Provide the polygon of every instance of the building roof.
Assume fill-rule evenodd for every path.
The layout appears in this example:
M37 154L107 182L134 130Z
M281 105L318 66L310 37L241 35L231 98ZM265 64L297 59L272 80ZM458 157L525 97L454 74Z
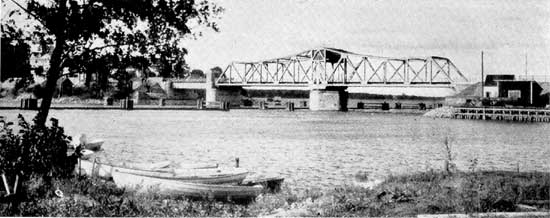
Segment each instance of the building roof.
M484 84L486 86L495 86L497 85L496 81L500 81L507 80L505 81L511 80L515 80L515 75L511 74L491 74L486 76Z

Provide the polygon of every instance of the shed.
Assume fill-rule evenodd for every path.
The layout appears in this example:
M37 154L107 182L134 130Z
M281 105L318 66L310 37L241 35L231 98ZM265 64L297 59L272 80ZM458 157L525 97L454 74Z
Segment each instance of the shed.
M486 76L484 83L483 93L484 97L490 98L494 98L499 96L499 94L497 84L498 81L511 81L515 80L515 75L509 74L491 74Z
M513 81L497 80L497 84L499 96L498 97L507 99L507 102L513 105L520 106L544 106L546 103L544 98L541 94L544 89L535 81Z

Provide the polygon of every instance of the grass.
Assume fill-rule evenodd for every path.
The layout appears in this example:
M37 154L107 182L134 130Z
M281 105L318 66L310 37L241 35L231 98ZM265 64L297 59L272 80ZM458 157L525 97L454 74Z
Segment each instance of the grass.
M146 194L140 194L117 188L113 183L94 179L76 178L56 181L53 185L64 193L63 199L52 194L21 204L19 214L9 214L5 205L0 205L0 215L41 216L217 216L259 216L275 214L283 216L412 216L419 214L498 212L518 211L517 204L529 204L541 210L549 210L550 173L537 172L481 171L458 172L436 171L432 170L408 175L390 176L381 184L371 189L352 185L345 185L329 189L295 189L284 185L282 191L275 194L262 194L249 204L241 204L203 199L193 200L181 197L173 197L161 196L152 191Z

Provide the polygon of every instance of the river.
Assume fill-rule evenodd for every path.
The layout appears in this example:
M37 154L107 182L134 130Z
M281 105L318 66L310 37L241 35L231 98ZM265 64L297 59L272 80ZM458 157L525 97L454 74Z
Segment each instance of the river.
M365 112L360 111L342 112L313 112L305 110L290 112L282 110L232 110L228 112L216 111L162 111L140 110L131 111L113 110L51 110L50 115L59 119L67 134L75 136L85 133L89 136L105 139L104 155L111 160L142 162L168 160L183 162L218 162L224 165L233 165L235 158L239 157L241 166L258 173L279 174L286 178L286 182L299 187L316 187L325 188L354 181L354 175L361 171L369 173L371 178L379 178L389 174L395 174L426 170L432 168L441 168L446 155L444 145L445 137L449 140L457 167L466 170L471 165L470 160L478 159L477 169L491 169L514 170L519 166L520 170L550 171L550 123L516 123L485 121L434 119L415 115ZM13 121L21 111L30 120L35 112L28 111L4 110L0 114Z

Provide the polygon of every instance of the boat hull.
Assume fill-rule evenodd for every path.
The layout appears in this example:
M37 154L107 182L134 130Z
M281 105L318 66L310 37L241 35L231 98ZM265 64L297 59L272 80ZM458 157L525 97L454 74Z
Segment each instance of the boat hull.
M112 174L113 180L118 187L131 189L140 192L153 192L165 195L194 197L201 198L222 199L239 200L248 199L252 199L258 196L261 192L263 188L262 186L247 186L225 185L204 184L184 182L175 180L170 180L148 177L113 171Z
M97 151L101 149L101 147L104 142L103 140L93 140L95 141L88 142L83 145L83 148L88 149L93 151Z
M94 163L82 160L81 163L81 170L87 175L97 176L102 178L109 179L112 177L112 172L115 171L139 176L143 176L169 180L175 180L189 182L193 183L212 184L239 183L243 181L248 174L248 171L242 168L233 168L229 169L219 168L193 169L179 169L168 171L164 171L167 169L162 169L161 171L155 170L133 169L132 168L118 167L100 163Z

